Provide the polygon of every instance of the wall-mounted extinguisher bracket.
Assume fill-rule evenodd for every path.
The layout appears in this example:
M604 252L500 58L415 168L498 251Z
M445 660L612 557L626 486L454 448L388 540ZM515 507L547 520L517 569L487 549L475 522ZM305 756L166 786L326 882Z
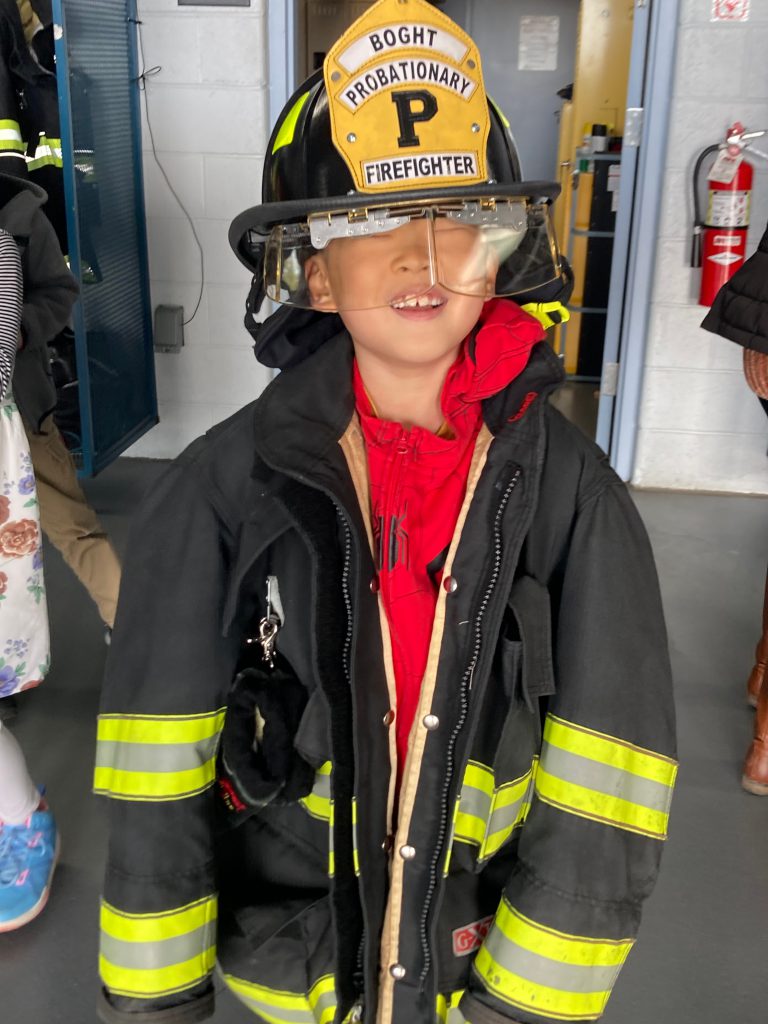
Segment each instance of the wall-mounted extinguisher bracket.
M765 135L767 131L747 132L739 122L729 128L724 142L707 147L697 158L693 174L694 223L691 256L691 267L702 267L699 304L710 306L719 290L745 261L753 176L752 164L745 158L744 150L749 146L753 154L768 159L768 155L755 148L752 141ZM708 173L706 214L702 217L699 189L699 179L703 163L714 153L718 154Z

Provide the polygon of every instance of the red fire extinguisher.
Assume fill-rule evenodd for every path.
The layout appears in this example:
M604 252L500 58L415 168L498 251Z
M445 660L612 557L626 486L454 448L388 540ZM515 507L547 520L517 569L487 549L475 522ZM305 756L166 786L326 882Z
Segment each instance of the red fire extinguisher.
M710 306L721 286L728 281L745 260L753 175L753 167L743 156L745 129L738 123L729 129L726 144L707 147L700 155L695 166L693 178L694 208L694 229L691 266L702 268L699 301L701 305ZM702 219L699 202L699 174L704 161L712 152L720 152L709 174L706 219Z

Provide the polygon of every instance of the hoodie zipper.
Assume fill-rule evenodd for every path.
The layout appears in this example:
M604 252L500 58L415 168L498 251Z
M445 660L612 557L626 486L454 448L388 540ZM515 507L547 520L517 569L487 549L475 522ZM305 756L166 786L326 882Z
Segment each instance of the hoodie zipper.
M425 963L419 981L423 985L431 969L432 957L427 926L431 904L437 885L440 864L443 856L443 848L448 830L448 801L454 768L455 745L467 719L474 673L479 659L482 643L482 622L500 574L502 559L501 520L510 498L522 475L522 469L518 466L506 487L496 513L493 529L494 555L493 569L475 620L472 654L461 681L459 697L460 705L459 717L448 743L444 781L440 801L442 816L430 867L429 882L420 919L420 942Z

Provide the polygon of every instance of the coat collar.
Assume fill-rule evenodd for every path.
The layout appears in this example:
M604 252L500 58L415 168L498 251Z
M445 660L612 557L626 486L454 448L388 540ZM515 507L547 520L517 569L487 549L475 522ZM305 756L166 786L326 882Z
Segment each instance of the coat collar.
M332 494L351 496L348 468L338 443L354 415L355 401L352 383L353 351L351 340L346 330L342 328L305 359L280 373L270 384L256 404L254 419L256 453L270 468L287 474L304 483L322 488ZM486 425L495 436L513 425L517 432L526 433L537 417L528 417L529 410L545 400L564 378L560 361L546 341L534 345L525 368L505 389L483 401L483 414Z

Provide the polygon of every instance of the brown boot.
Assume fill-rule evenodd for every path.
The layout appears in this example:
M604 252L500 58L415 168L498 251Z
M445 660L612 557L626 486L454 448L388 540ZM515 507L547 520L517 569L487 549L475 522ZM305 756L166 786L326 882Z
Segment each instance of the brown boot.
M768 796L768 681L764 680L758 700L756 715L754 738L746 758L742 779L742 787L754 795Z
M766 663L768 663L768 578L767 576L763 612L763 629L761 638L756 649L755 664L750 674L747 685L747 696L748 702L752 707L757 707L758 699L766 673Z

